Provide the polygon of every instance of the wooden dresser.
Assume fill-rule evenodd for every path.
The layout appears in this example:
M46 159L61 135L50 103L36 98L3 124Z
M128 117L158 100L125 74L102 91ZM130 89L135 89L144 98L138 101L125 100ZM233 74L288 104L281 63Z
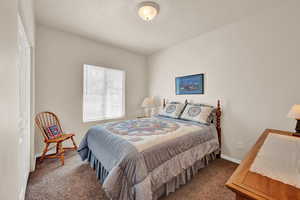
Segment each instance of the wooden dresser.
M268 135L269 134L276 134L287 135L293 137L291 132L288 132L270 129L266 129L251 150L244 159L229 180L227 181L226 186L236 193L236 199L239 200L300 200L300 189L269 178L250 171L249 170L253 161Z

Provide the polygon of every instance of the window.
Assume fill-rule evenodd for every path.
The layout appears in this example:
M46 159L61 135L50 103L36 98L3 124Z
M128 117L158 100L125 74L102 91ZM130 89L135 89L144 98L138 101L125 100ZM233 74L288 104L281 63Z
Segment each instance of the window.
M125 87L125 73L124 71L101 67L89 65L84 65L84 77L83 114L83 121L86 122L101 120L110 119L120 118L124 116L125 112L125 93L124 95Z

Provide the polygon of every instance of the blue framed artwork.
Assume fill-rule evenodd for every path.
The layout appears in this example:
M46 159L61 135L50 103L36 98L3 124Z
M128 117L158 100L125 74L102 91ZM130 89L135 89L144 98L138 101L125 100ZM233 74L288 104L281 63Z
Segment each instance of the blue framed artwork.
M175 78L176 90L176 95L180 95L197 94L204 94L204 74L196 74L194 75L184 76Z

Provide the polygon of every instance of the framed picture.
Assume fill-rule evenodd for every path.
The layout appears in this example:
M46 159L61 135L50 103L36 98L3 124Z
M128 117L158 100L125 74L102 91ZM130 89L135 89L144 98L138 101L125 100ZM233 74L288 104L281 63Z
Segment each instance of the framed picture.
M194 75L184 76L175 78L176 90L176 95L180 95L197 94L204 94L204 74L196 74Z

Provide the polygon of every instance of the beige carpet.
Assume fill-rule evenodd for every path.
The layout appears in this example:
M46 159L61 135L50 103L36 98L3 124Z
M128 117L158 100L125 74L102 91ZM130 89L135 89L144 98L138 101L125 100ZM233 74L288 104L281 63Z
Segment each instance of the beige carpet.
M61 167L59 160L51 159L46 160L42 163L38 163L35 172L30 175L26 193L26 200L108 200L103 191L99 182L97 181L95 173L86 162L82 162L76 152L69 152L66 156L65 165ZM219 159L212 162L205 168L200 170L198 174L186 185L182 187L175 192L166 197L161 198L161 200L234 200L234 194L224 186L225 183L237 166L236 164L220 159Z

